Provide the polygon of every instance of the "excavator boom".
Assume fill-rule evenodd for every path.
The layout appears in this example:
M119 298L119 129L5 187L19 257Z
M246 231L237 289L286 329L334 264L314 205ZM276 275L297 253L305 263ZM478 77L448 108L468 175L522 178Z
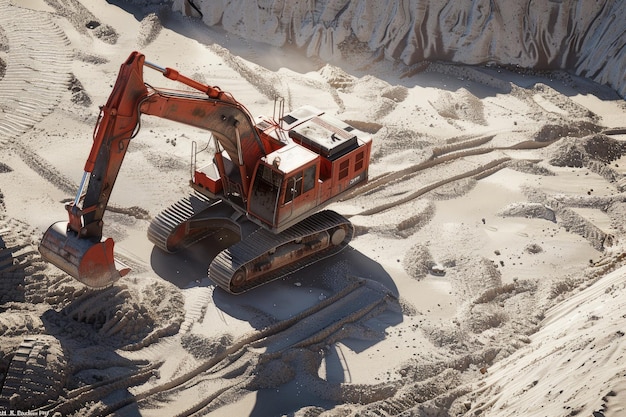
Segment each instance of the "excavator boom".
M94 131L94 141L89 155L85 164L83 177L74 201L66 206L70 221L54 223L45 233L39 247L40 252L44 258L81 282L93 287L105 287L128 273L129 269L125 267L117 268L113 255L114 242L111 238L103 239L102 234L103 223L102 219L114 184L127 149L128 143L137 126L139 117L137 104L148 94L143 82L143 56L133 53L121 67L114 87L105 106L101 107L100 115ZM83 192L88 182L88 188L83 196ZM79 204L82 199L82 208Z
M246 180L251 174L250 169L263 154L263 148L247 110L229 95L218 88L205 85L182 75L174 69L161 67L145 61L144 55L134 51L121 66L115 85L105 105L101 107L100 115L94 131L93 144L85 165L83 177L74 201L66 206L69 218L68 222L57 222L46 231L38 249L44 258L81 282L93 287L105 287L128 273L129 269L113 259L114 243L111 238L103 238L103 218L107 205L130 141L139 130L141 113L153 115L204 128L213 132L230 156L240 160L241 177ZM198 93L165 92L150 89L144 84L143 73L144 66L157 70L168 78L194 88ZM245 147L241 146L242 141L249 145Z

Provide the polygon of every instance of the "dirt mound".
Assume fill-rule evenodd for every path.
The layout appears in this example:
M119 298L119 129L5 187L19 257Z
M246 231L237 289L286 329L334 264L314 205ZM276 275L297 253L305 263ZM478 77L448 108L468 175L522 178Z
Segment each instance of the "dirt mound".
M589 121L577 121L566 124L545 124L534 136L534 140L540 142L549 142L566 137L574 137L578 138L592 134L597 133L601 130L601 127Z
M573 167L578 168L589 165L590 161L595 160L606 164L620 158L626 150L626 144L603 134L595 134L582 139L562 142L556 150L551 160L549 161L551 165L562 167Z
M382 90L381 95L384 99L385 98L392 100L396 102L401 102L405 100L408 96L409 91L407 87L399 85L394 86L390 86Z
M153 42L158 35L162 29L162 25L159 16L155 13L150 13L145 17L141 20L139 32L137 36L137 43L140 48L143 48Z
M232 335L226 334L209 338L204 336L191 333L187 333L181 337L181 343L184 348L193 355L194 358L199 359L207 359L218 356L224 353L226 349L234 340Z
M583 146L585 150L589 155L592 158L604 163L609 163L620 158L626 151L626 145L624 142L616 140L608 136L599 134L588 137L584 142Z
M8 51L9 47L9 42L6 34L3 28L1 26L0 29L0 52L4 52Z
M319 70L320 75L324 78L331 87L335 89L342 90L350 91L354 85L357 80L355 77L350 75L341 69L335 66L327 64Z
M75 54L75 58L79 60L87 63L94 64L98 65L107 63L109 60L101 56L81 51L76 51Z
M68 88L72 93L71 101L74 103L84 107L88 107L92 104L92 100L88 94L85 90L82 84L76 77L74 74L72 74L70 80Z
M6 63L3 58L3 54L9 50L9 42L4 30L0 25L0 80L4 77L6 70Z
M414 130L398 128L397 127L385 126L378 131L375 140L375 147L371 157L377 160L386 156L397 154L400 150L413 149L421 150L433 145L429 141L425 140L423 134Z
M459 120L468 121L481 125L486 125L484 110L484 106L481 100L462 87L459 91L453 93L445 91L441 93L437 100L430 103L440 116L448 120L449 124Z
M555 176L556 174L552 171L545 167L540 165L536 162L525 160L514 160L509 163L508 168L524 173L528 174L546 176Z
M556 223L556 212L545 204L537 203L514 203L509 205L500 211L498 215L510 217L518 217L544 219Z
M351 119L349 120L343 120L348 124L362 131L373 134L377 133L384 125L375 122L355 120Z
M56 327L59 334L75 337L89 339L96 343L120 347L129 350L134 350L147 346L162 337L177 333L184 316L184 301L179 291L170 283L145 278L140 285L115 285L103 290L94 290L84 287L75 289L69 294L70 286L60 287L56 293L47 295L46 300L52 304L61 303L65 306L57 312L48 312L44 318L47 323Z
M126 207L109 206L108 209L111 213L117 213L132 217L138 219L144 219L146 220L151 218L151 217L147 210L141 207L136 206Z
M82 34L86 34L91 33L95 37L108 44L115 44L120 36L113 27L107 24L103 24L93 13L77 0L46 0L46 3L55 9L59 15L67 19L78 32Z
M422 279L429 273L436 264L427 246L420 244L416 245L407 252L403 260L403 266L406 272L412 277L416 279Z

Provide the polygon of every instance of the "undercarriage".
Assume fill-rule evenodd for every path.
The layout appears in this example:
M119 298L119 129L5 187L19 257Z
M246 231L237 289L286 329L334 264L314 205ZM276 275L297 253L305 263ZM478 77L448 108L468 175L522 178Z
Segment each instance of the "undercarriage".
M229 205L217 199L211 199L199 194L193 194L168 207L151 222L148 232L149 239L158 247L167 252L177 252L225 229L235 233L240 238L236 243L224 248L212 261L209 267L208 276L215 284L228 292L235 294L241 293L292 273L306 266L337 253L347 246L354 233L353 225L341 215L329 210L318 212L280 233L276 234L247 219L245 215Z

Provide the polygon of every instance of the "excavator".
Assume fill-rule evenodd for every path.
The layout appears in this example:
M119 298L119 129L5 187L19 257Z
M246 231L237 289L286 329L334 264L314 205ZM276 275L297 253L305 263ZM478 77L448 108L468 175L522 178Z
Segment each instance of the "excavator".
M154 116L196 127L207 131L206 143L213 145L205 164L198 164L198 146L196 141L192 142L190 193L154 217L147 230L148 239L157 247L167 252L178 252L218 232L227 231L236 236L211 261L207 276L219 287L232 294L238 294L292 273L321 259L334 255L347 246L354 234L354 228L346 218L324 207L340 198L347 191L367 181L372 142L369 135L312 106L303 106L285 114L284 105L275 105L273 117L252 117L249 111L230 94L215 86L206 85L182 74L177 70L148 62L142 53L134 51L122 65L110 96L100 112L93 134L93 142L75 198L65 206L70 220L53 223L43 235L38 249L43 258L87 286L97 288L108 287L131 270L114 257L114 240L103 236L103 218L122 163L131 141L140 132L142 115ZM179 89L155 88L144 81L144 68L155 70L168 79L183 85Z

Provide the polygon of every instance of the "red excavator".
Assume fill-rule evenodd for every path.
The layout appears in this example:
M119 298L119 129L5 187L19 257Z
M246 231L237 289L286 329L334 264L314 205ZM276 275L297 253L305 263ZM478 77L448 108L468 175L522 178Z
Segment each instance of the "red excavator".
M176 252L224 229L235 233L240 239L224 249L211 261L208 277L227 292L237 294L278 278L340 251L352 238L355 229L348 220L333 211L321 209L341 196L345 191L367 180L372 137L311 106L304 106L286 114L280 110L271 118L260 117L254 120L246 108L228 93L184 76L177 71L147 62L141 53L133 52L122 66L106 105L102 107L94 133L94 141L84 169L84 174L74 201L65 206L70 220L54 223L44 234L39 249L44 258L91 288L108 286L130 271L113 257L113 239L103 237L103 217L120 168L129 145L140 129L140 116L144 113L208 130L207 143L213 142L214 154L205 166L198 166L196 141L192 147L192 176L190 184L194 191L156 216L149 226L148 237L156 246L168 252ZM185 90L171 90L152 87L144 82L143 72L144 66L160 72L167 78L190 87Z

